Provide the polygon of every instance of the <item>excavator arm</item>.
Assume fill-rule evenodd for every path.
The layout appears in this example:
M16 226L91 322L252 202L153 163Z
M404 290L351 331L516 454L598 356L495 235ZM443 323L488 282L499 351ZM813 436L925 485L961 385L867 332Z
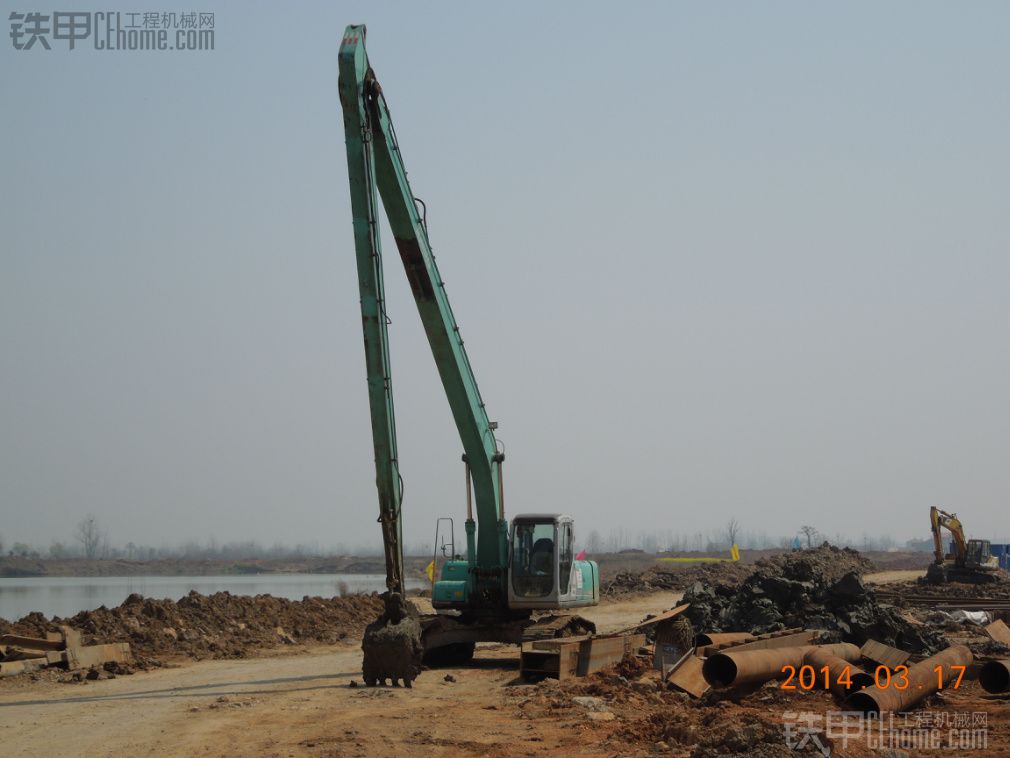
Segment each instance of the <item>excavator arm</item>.
M376 193L381 198L461 441L472 485L477 519L469 512L466 525L469 560L478 594L487 599L503 595L507 573L508 530L503 511L501 467L504 457L499 449L428 239L426 225L415 202L386 102L365 50L365 26L349 26L345 32L339 52L339 85L344 123L362 313L377 482L387 568L387 586L403 589L400 511L402 488L396 455L396 437L391 386L386 312L382 278L382 258L378 234Z
M932 505L930 512L931 525L932 529L936 562L941 564L945 559L945 553L942 542L941 528L947 529L953 537L955 550L955 558L958 563L963 564L967 555L967 543L962 524L955 514L951 514Z
M363 641L363 673L366 684L401 679L407 684L418 674L425 647L460 659L471 656L476 642L526 639L592 630L593 624L572 615L532 619L533 609L577 607L597 603L599 594L598 566L575 556L572 517L562 514L531 514L516 517L515 531L525 560L515 581L509 584L509 531L504 512L501 452L483 402L428 238L427 225L411 189L386 100L365 52L365 26L348 26L339 49L339 90L344 123L379 509L387 571L384 614L366 629ZM444 563L440 580L433 583L432 606L456 611L459 615L420 617L404 596L401 512L403 485L399 470L391 379L388 324L378 226L378 204L381 199L463 448L467 482L466 561L454 558Z
M376 190L375 144L363 89L368 67L364 52L364 27L347 27L339 57L339 88L343 114L363 333L366 361L366 370L379 507L385 558L387 591L403 594L404 586L400 509L402 497L402 479L399 473L387 325L389 320L386 312Z

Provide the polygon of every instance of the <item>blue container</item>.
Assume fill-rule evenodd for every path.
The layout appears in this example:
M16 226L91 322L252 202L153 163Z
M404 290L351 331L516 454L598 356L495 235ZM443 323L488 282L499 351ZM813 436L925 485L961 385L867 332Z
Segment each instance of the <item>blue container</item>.
M1006 544L991 544L991 553L998 558L1000 566L1002 569L1010 571L1010 545Z

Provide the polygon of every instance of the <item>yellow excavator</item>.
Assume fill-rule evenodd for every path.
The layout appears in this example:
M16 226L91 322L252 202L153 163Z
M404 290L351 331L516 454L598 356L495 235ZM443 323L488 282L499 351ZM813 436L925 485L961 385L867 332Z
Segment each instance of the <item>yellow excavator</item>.
M991 554L990 540L966 539L962 523L957 517L956 513L949 513L933 505L930 510L931 527L934 543L935 560L927 569L927 580L933 583L955 582L982 583L998 580L999 563L997 558ZM942 528L947 529L953 538L953 552L949 554L945 553L941 533Z

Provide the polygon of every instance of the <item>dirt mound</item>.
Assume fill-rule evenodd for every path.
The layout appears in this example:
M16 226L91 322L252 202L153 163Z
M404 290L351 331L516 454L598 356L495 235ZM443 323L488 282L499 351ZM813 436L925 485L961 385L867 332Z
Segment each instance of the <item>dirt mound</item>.
M707 631L746 631L762 633L793 627L820 629L830 632L834 638L861 644L870 638L916 653L931 653L946 646L946 641L939 633L911 623L891 606L879 605L873 591L864 587L862 575L874 565L853 549L832 547L826 543L818 548L798 551L759 561L750 575L740 583L730 584L697 582L684 594L684 602L691 604L686 614L697 629Z
M536 686L510 688L505 700L518 706L520 717L534 719L578 717L582 721L607 724L607 733L602 744L611 747L614 755L655 753L704 758L743 756L750 758L768 758L798 754L786 745L781 717L768 703L781 692L776 688L758 696L759 702L754 706L728 701L692 700L689 696L660 686L658 672L646 671L643 676L630 680L613 667L564 684L549 679ZM818 698L818 710L831 701L826 696ZM795 696L789 701L798 707Z
M785 745L782 723L757 713L734 708L702 709L690 706L673 711L661 710L652 713L626 730L627 736L633 741L665 745L671 749L691 748L690 758L724 758L728 756L748 756L752 758L766 758L796 754Z
M626 679L631 680L636 679L652 669L648 661L641 657L632 653L628 653L616 664L612 668L613 673Z
M178 601L149 599L137 594L130 595L119 607L84 611L69 619L49 619L38 613L32 613L13 624L0 620L0 634L13 633L39 637L63 624L83 632L85 644L128 641L136 657L141 664L156 665L165 657L184 656L196 659L246 657L251 650L286 644L309 643L334 643L360 631L380 614L384 605L377 594L329 598L309 597L296 601L265 595L250 597L221 592L206 596L193 591Z
M697 582L717 582L728 585L739 583L750 574L752 567L729 561L720 563L707 563L677 567L675 563L652 567L640 572L627 571L617 573L612 579L604 581L600 591L603 596L617 596L643 592L683 590Z

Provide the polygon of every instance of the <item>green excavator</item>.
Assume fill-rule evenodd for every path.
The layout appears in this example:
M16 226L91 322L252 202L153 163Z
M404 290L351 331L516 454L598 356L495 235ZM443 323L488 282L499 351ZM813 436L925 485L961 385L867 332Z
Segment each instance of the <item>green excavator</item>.
M366 684L411 682L426 664L465 662L471 658L477 641L520 643L526 640L595 632L591 622L564 611L599 603L599 571L596 563L575 554L574 520L569 515L537 512L506 520L502 468L505 456L488 416L429 242L425 218L411 189L384 94L366 55L364 25L351 25L345 31L339 51L339 89L344 125L379 508L386 569L385 611L366 630L363 642L363 677ZM378 217L378 198L384 207L462 444L466 486L465 557L455 555L455 534L449 534L449 552L431 586L434 614L420 615L405 596L401 514L403 483L399 470Z

